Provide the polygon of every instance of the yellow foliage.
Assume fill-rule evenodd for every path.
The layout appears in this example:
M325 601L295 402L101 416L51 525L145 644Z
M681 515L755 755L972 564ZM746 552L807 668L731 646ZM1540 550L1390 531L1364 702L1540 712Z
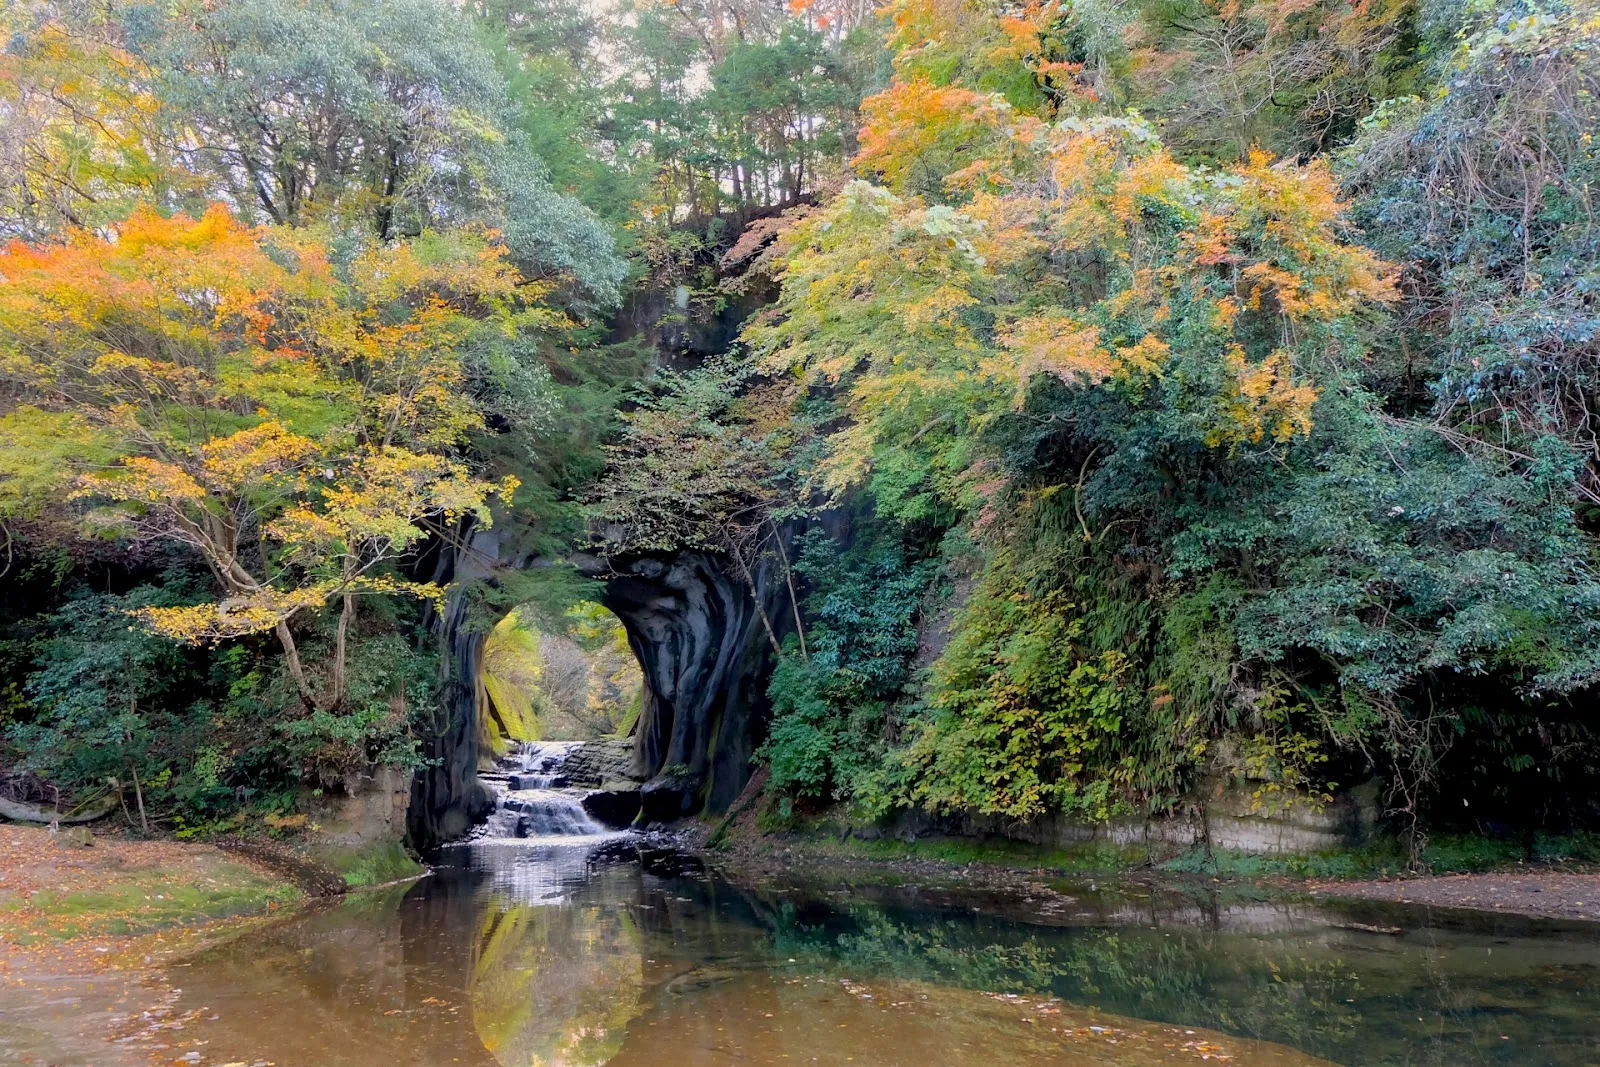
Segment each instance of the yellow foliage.
M1279 313L1292 320L1311 319L1325 322L1351 313L1363 305L1390 303L1396 299L1393 268L1365 250L1339 240L1336 228L1344 212L1336 181L1326 161L1320 158L1302 166L1274 163L1266 153L1256 150L1233 172L1239 179L1233 201L1233 214L1225 223L1230 245L1239 247L1241 234L1259 235L1250 242L1257 247L1254 260L1234 252L1229 259L1242 264L1243 298L1249 307L1260 309L1265 298L1274 302Z
M277 420L269 420L254 427L223 437L213 438L201 446L200 453L202 477L216 489L238 491L288 473L296 472L317 455L319 446L311 439L291 432Z
M512 610L485 638L480 676L484 689L485 703L479 721L484 730L481 738L493 751L504 752L511 742L534 741L542 737L542 724L532 696L538 691L543 670L538 630L524 624L517 610Z
M243 636L272 629L298 611L321 605L327 594L312 587L282 592L266 588L249 597L231 597L218 602L178 607L154 607L138 609L132 614L152 630L173 639L191 643L208 642Z
M1033 0L1009 6L996 18L996 9L980 0L891 0L880 10L891 18L890 44L899 83L932 76L937 83L960 82L977 85L1003 71L1000 80L1011 81L1016 74L1030 74L1037 87L1048 87L1054 95L1041 93L1027 104L1041 114L1050 113L1055 96L1080 94L1091 99L1094 94L1083 90L1075 83L1082 64L1067 59L1072 46L1057 34L1068 6L1060 0Z
M105 233L73 232L58 246L14 243L0 252L0 371L18 404L0 426L56 420L80 446L62 465L73 496L107 505L88 514L87 523L177 541L200 553L220 581L216 603L140 611L137 618L158 632L185 641L213 641L273 629L300 612L320 610L329 599L395 595L438 600L437 586L390 577L384 566L426 537L429 522L450 524L469 514L486 527L491 497L510 498L518 483L482 480L452 454L485 424L461 361L460 349L481 328L511 333L548 313L533 304L541 288L522 285L499 244L470 235L372 247L355 258L348 283L337 278L315 233L244 227L217 205L197 219L139 209ZM26 469L6 454L0 469Z
M1228 384L1220 405L1220 415L1206 431L1206 442L1212 446L1257 443L1268 437L1279 442L1287 442L1297 435L1309 435L1312 427L1311 411L1318 394L1312 385L1294 382L1290 353L1277 350L1260 362L1251 363L1239 345L1230 345L1222 357Z
M173 464L141 456L126 457L118 468L106 473L84 475L79 481L79 488L74 495L81 497L98 497L114 501L148 505L162 505L181 507L187 504L203 502L206 496L205 488L188 472Z
M384 576L356 578L348 581L325 581L283 590L263 585L244 595L226 597L219 601L187 606L140 608L129 613L156 633L187 643L213 642L270 630L302 611L317 609L337 595L406 595L442 606L444 589L432 582L414 582Z
M128 50L57 22L52 6L28 0L14 0L0 7L0 35L9 41L0 55L0 114L4 114L9 142L26 150L15 151L3 179L10 184L4 199L17 210L7 221L10 232L43 233L71 224L92 227L116 220L136 198L152 199L193 189L197 179L167 162L150 71Z
M1318 352L1343 343L1327 327L1394 299L1393 268L1341 237L1344 207L1327 164L1277 162L1257 150L1228 171L1193 170L1176 161L1138 117L1068 118L1049 127L967 76L1000 63L1024 62L1041 74L1054 5L1032 5L999 18L962 0L900 0L890 5L898 74L888 89L864 102L857 168L888 188L857 182L779 237L784 298L744 333L765 371L791 374L800 388L826 385L851 422L830 432L817 480L833 496L868 477L887 449L921 450L935 426L967 433L1023 402L1032 379L1045 374L1080 389L1124 389L1131 400L1161 387L1163 402L1182 405L1211 448L1285 444L1310 433L1318 389L1310 377ZM950 493L971 493L959 475L944 483ZM927 203L951 195L963 200L959 207Z

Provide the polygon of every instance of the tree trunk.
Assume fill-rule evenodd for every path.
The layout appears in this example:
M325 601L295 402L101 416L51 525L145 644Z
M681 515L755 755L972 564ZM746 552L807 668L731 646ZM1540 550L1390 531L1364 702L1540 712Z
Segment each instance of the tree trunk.
M149 826L145 808L142 797L142 790L137 773L136 765L130 763L130 769L135 790L137 807L142 833L148 837L149 831Z
M775 541L789 594L791 607L801 656L803 660L809 663L809 658L796 588L793 579L793 572L783 542L783 532L775 528Z
M275 631L284 650L290 673L300 696L309 709L315 709L317 705L312 693L299 656L297 647L289 627L287 620L280 620L276 626Z
M729 552L737 564L754 604L757 614L775 654L781 658L782 654L781 645L776 636L775 631L761 601L760 589L751 570L738 547L730 544Z
M392 233L394 214L394 199L397 192L400 167L398 146L392 138L388 145L385 164L386 174L381 202L378 211L376 222L377 232L380 240L388 241Z
M347 674L346 670L348 631L355 613L355 597L347 591L343 596L342 607L336 631L331 681L330 706L339 708L344 703Z

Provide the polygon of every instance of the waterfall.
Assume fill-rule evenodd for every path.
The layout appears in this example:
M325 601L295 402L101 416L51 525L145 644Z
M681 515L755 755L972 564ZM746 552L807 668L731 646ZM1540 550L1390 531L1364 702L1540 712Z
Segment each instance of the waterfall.
M590 816L581 803L589 790L571 787L562 767L578 742L532 742L523 744L498 761L496 770L479 776L496 794L496 804L478 839L568 839L612 836L616 833Z

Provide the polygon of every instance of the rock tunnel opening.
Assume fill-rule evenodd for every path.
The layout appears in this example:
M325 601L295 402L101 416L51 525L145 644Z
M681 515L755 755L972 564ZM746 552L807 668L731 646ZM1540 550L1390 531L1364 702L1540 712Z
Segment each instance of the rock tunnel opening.
M480 758L502 755L517 743L544 741L592 741L632 737L643 703L644 679L621 619L599 602L580 601L554 617L528 606L511 609L486 635L479 667L480 701L478 715Z
M769 711L765 688L776 657L759 619L763 609L769 619L777 617L784 586L766 569L756 571L754 587L734 575L722 559L711 553L691 551L584 564L603 567L606 581L603 603L621 620L644 674L643 700L634 740L634 770L642 779L642 817L648 821L669 821L705 810L719 814L733 804L749 780L755 751L763 739Z
M749 781L755 752L764 738L769 709L765 690L776 656L760 615L774 621L789 617L786 584L768 568L759 568L747 582L713 552L686 551L624 558L575 557L579 570L601 582L604 592L590 611L597 629L614 618L638 668L637 696L618 708L619 718L590 722L590 729L616 722L611 734L627 736L625 775L638 786L639 822L653 824L730 808ZM495 801L477 774L512 730L508 721L527 708L514 695L516 670L528 666L526 621L510 615L489 629L473 624L464 588L472 578L492 583L503 570L531 564L503 558L495 531L479 531L451 567L457 585L437 623L443 649L438 722L424 740L424 765L414 779L407 823L412 844L423 851L463 835L487 816ZM607 662L621 668L618 646L607 652Z

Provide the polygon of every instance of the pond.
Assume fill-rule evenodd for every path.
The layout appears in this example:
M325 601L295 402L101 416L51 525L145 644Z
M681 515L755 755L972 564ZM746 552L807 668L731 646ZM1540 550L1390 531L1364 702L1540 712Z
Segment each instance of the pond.
M1592 928L1488 917L1448 922L1425 914L1227 897L1213 884L1108 887L1089 881L978 893L958 885L838 882L821 873L737 882L638 838L487 841L446 851L435 874L409 886L357 896L252 932L170 970L172 1019L184 1026L131 1035L128 1042L169 1044L160 1055L191 1063L304 1067L675 1065L1159 1065L1202 1062L1279 1067L1321 1064L1592 1064L1600 1061L1600 940Z

